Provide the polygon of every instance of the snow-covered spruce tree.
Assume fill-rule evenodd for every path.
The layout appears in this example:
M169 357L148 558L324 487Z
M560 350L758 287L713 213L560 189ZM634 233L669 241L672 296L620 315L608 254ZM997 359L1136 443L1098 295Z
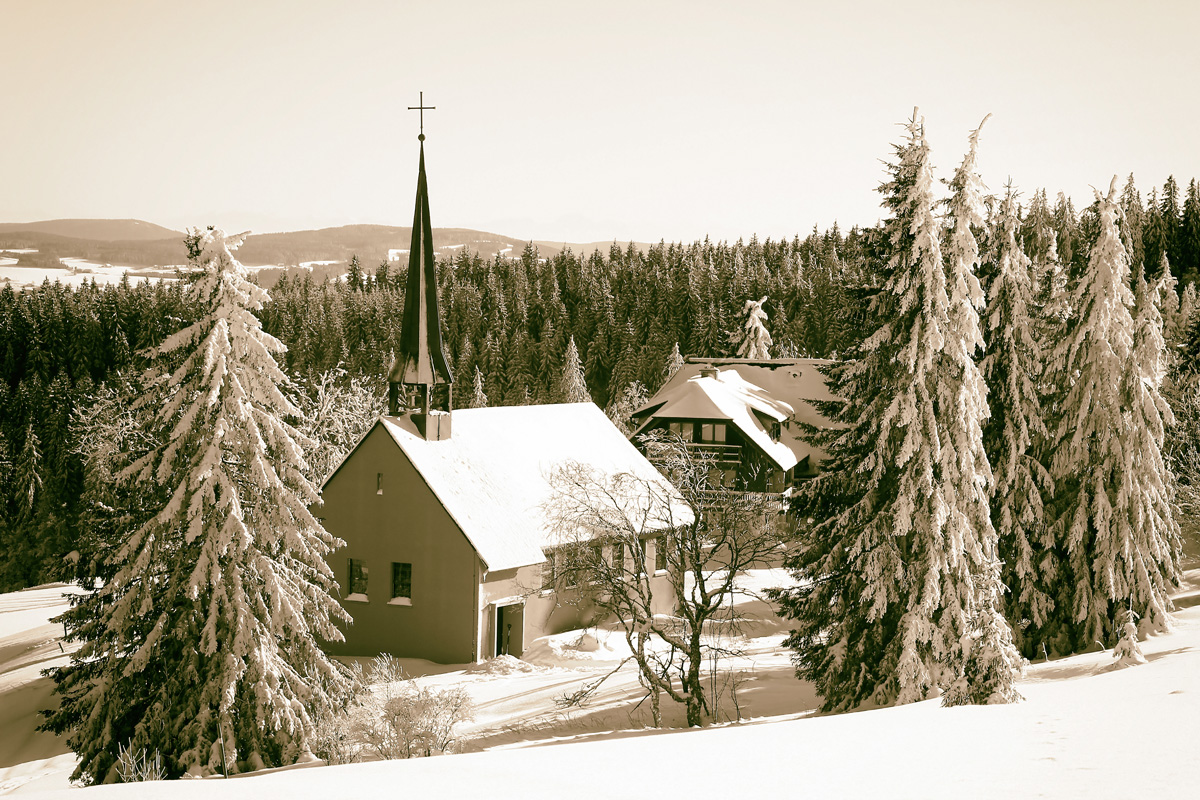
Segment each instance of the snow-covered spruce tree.
M1055 613L1046 625L1026 631L1057 654L1086 649L1097 641L1110 643L1118 632L1117 617L1122 610L1132 609L1145 629L1164 629L1169 623L1169 591L1178 578L1178 533L1170 508L1169 479L1161 454L1163 416L1170 414L1153 375L1161 361L1161 334L1136 344L1129 262L1117 227L1116 178L1105 198L1096 192L1100 230L1071 301L1076 313L1054 354L1053 370L1064 377L1064 390L1054 414L1050 468L1056 483L1054 533L1061 556ZM1138 361L1152 360L1150 369ZM1156 347L1160 357L1149 358Z
M557 392L559 401L565 403L593 402L584 377L582 364L576 344L572 335L569 342L565 357L564 372L557 388Z
M1043 496L1053 495L1053 484L1045 467L1038 461L1033 447L1047 437L1038 386L1044 360L1033 314L1032 265L1018 238L1019 223L1015 197L1010 187L1000 207L992 256L994 274L986 315L986 355L981 366L989 388L991 417L984 431L984 443L993 472L992 521L998 536L1004 584L1008 589L1006 608L1017 643L1029 657L1038 643L1022 638L1022 630L1031 622L1038 628L1046 622L1054 606L1052 594L1059 559L1046 524Z
M1171 288L1164 280L1147 281L1139 277L1135 296L1134 345L1132 362L1127 364L1122 387L1123 407L1129 411L1132 460L1126 490L1130 504L1128 534L1119 533L1122 538L1112 544L1112 570L1125 569L1127 585L1121 593L1129 598L1126 602L1151 630L1165 627L1171 607L1169 592L1177 583L1181 543L1180 529L1175 518L1175 480L1167 466L1164 454L1166 427L1175 424L1173 412L1163 393L1168 361L1163 332L1164 325L1160 310L1160 291ZM1106 560L1102 566L1105 573L1111 568Z
M671 352L668 357L664 372L665 377L664 384L669 381L684 365L685 361L680 352L678 340L676 341Z
M647 391L641 382L635 380L627 386L606 410L606 414L616 427L627 437L632 435L638 424L632 417L633 413L646 403L648 399Z
M945 570L951 576L941 594L942 614L952 619L965 614L969 625L960 643L962 651L951 660L961 662L959 675L943 694L944 705L1012 702L1018 698L1012 684L1024 665L1012 642L1012 633L1002 613L1004 588L1001 582L996 533L989 514L992 473L983 444L983 425L990 416L985 380L973 358L985 347L978 314L986 302L975 272L980 263L979 248L973 229L980 229L984 222L983 185L975 165L981 126L970 134L968 151L951 181L946 258L949 298L945 343L940 365L936 401L939 427L945 432L941 440L937 487L942 496Z
M737 330L729 334L729 341L734 347L736 355L741 358L756 359L770 359L769 349L773 342L771 337L765 326L768 316L763 307L768 298L764 296L759 300L747 300L742 310L740 326Z
M948 541L946 496L940 485L940 452L949 435L936 401L944 375L948 306L939 226L934 214L933 180L923 123L914 112L890 179L880 189L893 215L884 228L889 259L884 269L885 286L873 299L868 313L880 326L844 361L830 370L830 391L847 402L823 404L821 410L840 425L814 436L830 455L821 474L798 491L793 509L798 519L810 521L788 563L798 587L771 593L796 626L787 640L799 677L815 682L826 710L846 710L870 701L880 704L921 700L950 685L963 670L961 641L971 630L969 607L975 585L961 544Z
M483 375L479 367L476 365L474 374L473 393L469 405L470 408L484 408L488 406L488 397L485 392Z
M342 671L323 654L315 638L341 639L333 620L347 617L329 593L335 581L322 556L339 544L307 510L318 498L302 456L302 436L282 419L299 411L278 388L288 382L273 358L285 348L263 331L254 313L269 299L265 291L247 280L245 270L229 253L239 240L211 230L189 232L189 251L200 272L188 290L189 300L203 311L198 320L153 349L152 382L137 407L157 446L116 474L121 491L160 499L163 503L126 531L107 557L110 579L64 616L71 639L83 642L69 665L55 672L62 703L45 726L69 734L68 742L80 759L74 777L97 783L115 780L119 748L161 752L168 775L217 773L226 759L231 772L290 763L302 754L313 716L329 707L331 694L347 687Z
M1189 332L1196 326L1197 320L1196 308L1200 305L1197 300L1196 283L1189 283L1184 289L1180 296L1180 301L1175 336L1171 341L1183 343L1189 339ZM1183 356L1200 353L1200 350L1185 346Z

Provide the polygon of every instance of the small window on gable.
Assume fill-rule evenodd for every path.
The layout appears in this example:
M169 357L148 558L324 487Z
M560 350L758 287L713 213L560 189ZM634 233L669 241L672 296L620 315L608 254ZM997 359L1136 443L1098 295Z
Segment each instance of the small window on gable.
M647 560L647 543L645 539L638 538L637 543L636 554L635 556L637 560L634 566L634 572L640 575L645 572Z
M555 553L551 551L546 553L546 561L541 565L542 589L548 591L554 589L556 576L555 573Z
M412 567L411 563L392 562L392 604L411 605L411 589Z
M726 425L723 423L703 423L701 426L701 442L706 443L724 443L726 440Z
M348 559L349 578L348 583L349 595L358 599L365 600L367 595L368 587L368 569L363 559Z
M684 423L676 421L668 422L668 429L671 435L681 437L685 439L690 438L690 429L689 432L689 436L684 437L683 428Z
M668 535L661 535L655 539L655 571L660 572L667 570L667 559Z
M625 562L625 544L621 541L614 541L612 544L612 568L616 571L620 572L624 570Z
M382 477L382 473L377 473L377 480L376 495L383 495Z

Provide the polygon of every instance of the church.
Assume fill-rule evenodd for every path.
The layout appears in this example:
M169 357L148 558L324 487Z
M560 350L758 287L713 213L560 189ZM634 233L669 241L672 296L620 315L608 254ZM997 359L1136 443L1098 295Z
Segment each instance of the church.
M553 494L549 475L556 466L576 460L608 476L629 473L679 495L593 403L465 409L452 409L452 378L442 342L422 132L417 191L399 351L389 376L388 408L322 485L322 505L315 510L327 530L347 543L326 558L340 585L340 601L354 621L343 629L346 641L325 643L328 651L337 655L367 656L382 653L452 664L473 662L502 654L518 655L537 637L582 626L581 609L560 597L551 575L543 574L557 537L545 508ZM666 576L651 580L656 605L665 613L675 606ZM648 531L643 555L653 573L656 557L654 531Z

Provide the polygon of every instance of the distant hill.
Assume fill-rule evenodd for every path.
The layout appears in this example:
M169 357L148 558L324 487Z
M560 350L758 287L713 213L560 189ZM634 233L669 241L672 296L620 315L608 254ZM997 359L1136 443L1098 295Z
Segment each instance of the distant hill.
M184 234L146 221L130 219L113 220L105 219L62 219L23 223L0 223L0 234L19 232L26 232L97 241L150 241L171 238L182 239Z
M0 249L37 249L37 256L27 255L26 260L42 262L71 257L131 268L159 267L182 264L186 259L182 233L139 220L55 220L31 223L0 223ZM334 262L313 266L313 277L318 280L344 273L351 257L357 255L365 272L370 273L395 250L394 263L407 266L412 227L373 225L347 225L336 228L250 235L237 252L238 260L249 266L268 268L261 271L263 285L270 286L284 273L306 262ZM519 258L528 242L499 234L459 228L433 228L433 239L440 256L449 257L464 248L488 258L500 255ZM535 241L540 257L549 259L568 248L578 255L598 250L607 253L613 242L578 244ZM649 245L635 242L637 248L644 251ZM623 250L627 243L617 243Z
M406 250L411 244L412 228L377 225L349 225L335 228L281 233L260 234L249 236L238 252L238 259L246 264L297 264L308 261L327 260L347 261L356 254L367 271L372 271L379 262L387 258L390 250ZM447 256L463 246L487 258L503 251L506 255L520 255L527 243L511 237L468 229L450 228L433 228L434 246ZM554 256L562 247L554 247L552 252L542 252L543 257Z

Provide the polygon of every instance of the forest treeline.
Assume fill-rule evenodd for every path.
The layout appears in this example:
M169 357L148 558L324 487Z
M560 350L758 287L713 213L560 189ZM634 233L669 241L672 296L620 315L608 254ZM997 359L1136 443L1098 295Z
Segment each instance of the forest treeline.
M467 406L475 395L474 377L478 369L490 405L557 402L569 341L575 339L590 396L604 408L657 390L673 352L711 357L731 354L730 333L747 301L765 297L774 356L838 357L870 332L864 324L869 295L876 289L890 248L880 228L840 230L836 227L787 240L656 245L643 252L630 245L582 257L567 250L544 260L530 244L519 258L483 258L466 250L438 263L445 343L454 368L456 406ZM142 369L140 353L195 319L178 283L68 287L50 282L30 291L0 290L0 591L76 576L82 542L83 457L78 440L79 421L100 389ZM263 327L288 347L284 365L299 392L315 392L323 377L340 367L347 377L382 381L399 341L405 275L394 264L364 265L353 259L347 281L317 282L307 275L283 277L271 290L272 300L261 313ZM1133 262L1153 274L1164 257L1185 290L1173 336L1178 347L1195 301L1194 284L1200 271L1200 199L1194 178L1183 193L1173 178L1143 201L1131 177L1122 195L1122 233ZM1078 213L1062 194L1052 202L1043 190L1029 197L1021 212L1020 238L1031 259L1043 259L1052 247L1071 277L1081 274L1100 226L1094 205Z

